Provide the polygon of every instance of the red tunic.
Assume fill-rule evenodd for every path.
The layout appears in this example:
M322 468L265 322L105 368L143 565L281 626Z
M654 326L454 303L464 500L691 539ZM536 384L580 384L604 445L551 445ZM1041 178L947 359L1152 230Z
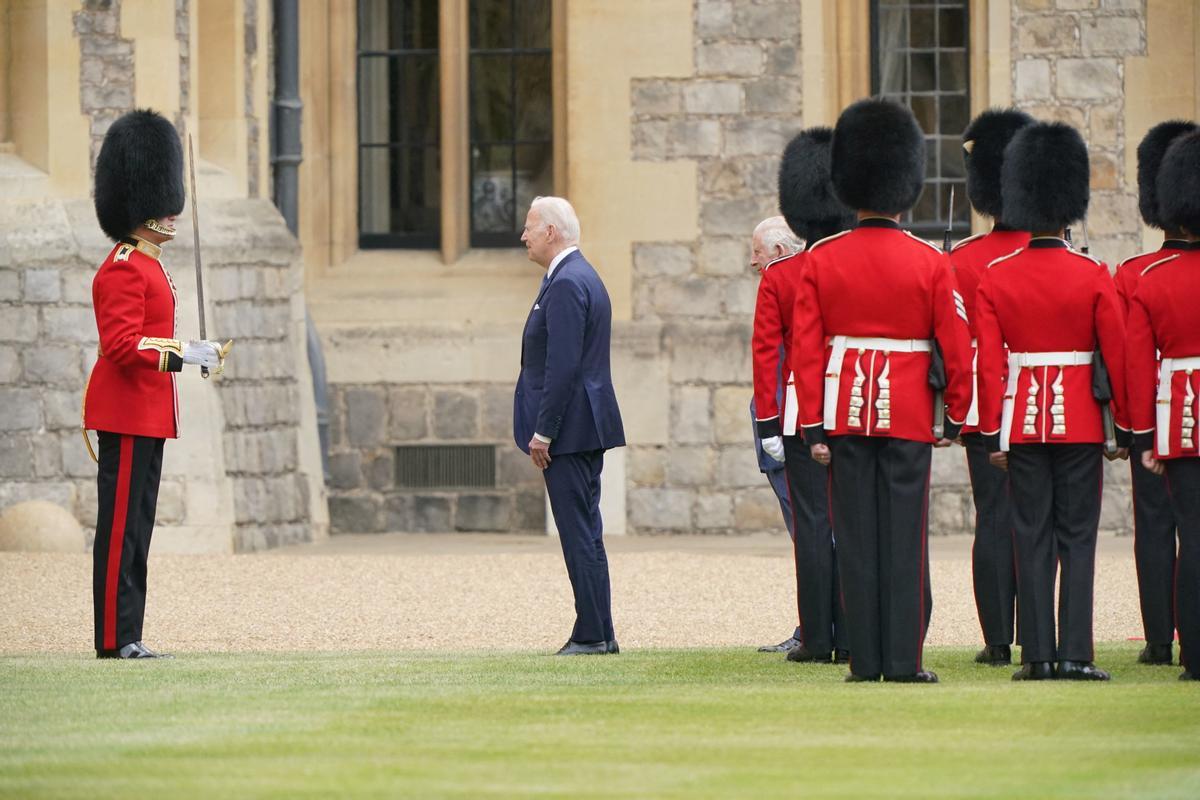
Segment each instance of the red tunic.
M1115 286L1122 305L1123 312L1127 322L1130 311L1130 304L1136 290L1139 279L1143 271L1151 265L1174 253L1187 249L1188 244L1185 240L1167 239L1159 250L1144 253L1130 257L1119 264L1114 277Z
M1125 376L1124 322L1114 285L1105 264L1070 248L1062 238L1041 237L1030 241L1029 246L993 262L983 277L978 290L979 391L981 432L990 437L990 449L1006 449L1002 428L1006 395L1010 398L1011 414L1007 438L1010 443L1099 443L1104 441L1101 408L1094 396L1092 356L1098 345L1108 368L1113 397L1112 406L1116 425L1127 431ZM1011 370L1012 358L1027 358L1035 364ZM1036 363L1036 359L1055 362L1051 364Z
M1028 232L1002 229L972 236L955 244L950 253L950 259L967 314L971 340L977 340L978 333L976 325L977 291L979 282L988 265L995 260L1025 246L1031 237ZM973 384L972 405L962 432L966 434L978 432L978 393L976 380ZM973 364L973 372L977 371L978 365L976 360Z
M802 268L804 256L803 252L768 263L764 269L759 286L755 311L752 344L754 398L758 432L761 438L797 432L795 428L784 423L796 411L789 406L788 391L783 392L783 408L778 404L780 372L780 351L783 347L783 364L790 365L787 350L791 342L793 309L795 302L796 284ZM783 370L782 378L786 385L791 383L790 367Z
M176 323L176 295L173 282L158 258L161 249L147 242L131 238L118 243L98 271L92 286L94 308L100 342L98 359L85 388L84 429L158 438L176 438L178 434L178 404L174 373L182 368L182 344L174 339Z
M935 246L902 230L891 219L871 218L862 221L857 228L820 241L808 251L797 292L791 359L799 396L800 420L806 439L815 443L827 435L884 436L924 442L933 442L933 392L928 381L932 338L942 347L946 370L947 436L953 438L965 418L971 399L971 351L962 299L958 296L947 256ZM839 360L836 356L839 337L853 337Z
M1127 339L1129 397L1133 427L1140 444L1147 446L1153 441L1157 458L1200 457L1194 423L1200 414L1200 320L1196 313L1196 298L1200 296L1200 251L1188 250L1166 253L1143 271L1131 300Z

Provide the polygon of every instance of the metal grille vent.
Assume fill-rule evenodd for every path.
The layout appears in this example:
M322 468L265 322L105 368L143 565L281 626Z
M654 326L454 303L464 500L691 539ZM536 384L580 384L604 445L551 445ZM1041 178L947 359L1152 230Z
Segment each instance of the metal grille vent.
M429 445L425 446L397 446L395 457L395 476L397 488L494 488L496 484L495 445Z

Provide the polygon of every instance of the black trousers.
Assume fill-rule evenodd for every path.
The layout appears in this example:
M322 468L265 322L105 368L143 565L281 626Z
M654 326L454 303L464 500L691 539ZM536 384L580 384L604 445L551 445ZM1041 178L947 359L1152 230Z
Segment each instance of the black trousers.
M1012 537L1012 523L1007 472L991 464L983 437L978 433L963 435L976 514L972 559L974 596L984 641L988 645L1011 645L1014 640L1015 605L1017 592Z
M835 554L835 545L829 503L829 469L811 459L810 449L800 436L784 436L785 464L791 508L800 639L811 653L826 653L835 648L844 650L849 648Z
M589 452L553 455L551 462L543 473L573 593L576 618L571 637L576 642L592 643L615 640L611 611L611 594L608 564L602 537L603 527L599 506L604 452L597 450Z
M922 669L922 650L932 604L926 534L932 445L908 440L847 435L830 438L833 520L837 535L837 554L849 636L852 673L863 677L912 675Z
M1176 617L1180 642L1180 662L1192 673L1200 671L1200 458L1166 459L1166 475L1171 501L1179 527L1179 551L1174 585Z
M1167 646L1175 640L1175 596L1174 592L1177 540L1177 526L1165 477L1152 474L1141 464L1141 451L1135 448L1130 456L1134 506L1134 551L1142 618L1146 642Z
M97 526L93 554L93 587L95 643L96 650L113 650L141 640L147 587L147 560L155 518L164 443L163 439L116 434L100 431L99 436L98 503Z
M1018 580L1018 602L1023 663L1065 660L1088 662L1093 661L1093 600L1095 557L1103 485L1102 452L1100 444L1013 444L1008 456ZM1056 572L1059 576L1058 628L1056 641L1054 592Z

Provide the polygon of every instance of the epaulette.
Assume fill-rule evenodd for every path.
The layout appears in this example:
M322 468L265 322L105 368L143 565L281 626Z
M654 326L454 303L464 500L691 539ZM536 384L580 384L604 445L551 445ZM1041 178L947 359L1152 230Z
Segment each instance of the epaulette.
M986 231L969 236L955 243L951 248L951 252L957 251L960 247L977 240L987 235Z
M780 263L792 260L803 254L804 251L797 251L797 252L773 260L769 262L764 266L762 271L764 274L773 266Z
M929 247L939 254L943 253L941 247L927 240L912 234L909 230L905 230L902 232L911 239Z
M113 262L125 262L129 260L130 256L135 250L136 248L132 245L121 243L117 248L116 252L113 258Z
M1018 248L1018 249L1006 255L993 260L987 266L988 270L996 265L1023 252L1025 248Z
M1135 260L1159 251L1148 251L1143 253L1139 253L1131 256L1118 263L1117 268L1118 269Z
M1067 247L1067 252L1074 255L1088 259L1098 266L1104 267L1103 262L1087 253L1084 253L1071 247Z
M1143 270L1140 274L1143 276L1156 267L1178 258L1180 254L1179 253L1175 253L1152 263Z
M811 252L816 248L826 243L837 239L850 233L852 231L848 229L826 237L809 246L806 252Z

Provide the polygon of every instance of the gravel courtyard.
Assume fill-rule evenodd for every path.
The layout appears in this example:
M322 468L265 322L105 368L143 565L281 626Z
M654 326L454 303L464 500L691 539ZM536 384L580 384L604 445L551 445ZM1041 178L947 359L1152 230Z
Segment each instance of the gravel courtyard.
M149 645L173 652L395 650L452 651L554 650L567 638L573 618L570 590L557 541L543 537L387 534L335 537L325 542L261 554L226 556L152 556L145 638ZM754 645L779 641L790 633L795 617L790 543L783 537L678 537L608 537L615 623L622 649ZM91 651L90 556L0 553L0 654ZM971 588L969 537L935 537L930 540L934 608L929 645L972 645L980 640ZM1095 631L1097 641L1119 641L1142 636L1131 537L1101 539L1097 564Z

